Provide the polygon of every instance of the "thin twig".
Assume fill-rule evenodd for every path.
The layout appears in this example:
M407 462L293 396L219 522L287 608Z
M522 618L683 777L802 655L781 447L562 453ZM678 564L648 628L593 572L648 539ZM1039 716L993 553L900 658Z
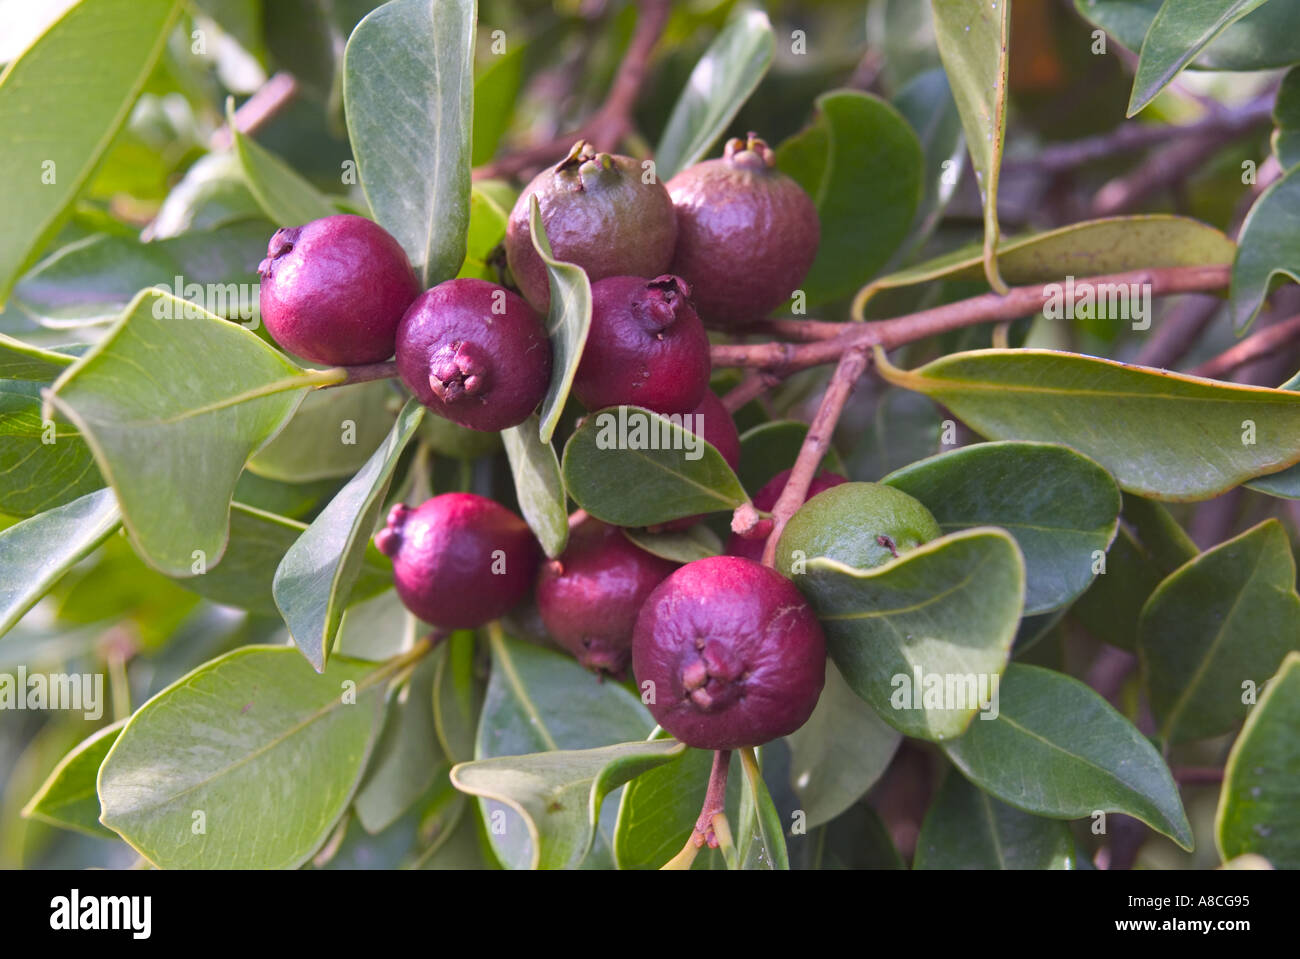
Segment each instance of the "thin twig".
M1191 370L1191 374L1211 378L1220 378L1253 361L1270 355L1280 347L1300 337L1300 314L1271 325L1239 342L1232 347Z
M1043 284L1011 288L1006 295L986 294L891 319L851 324L832 324L843 330L823 340L798 344L775 342L752 344L719 344L710 348L713 366L759 369L783 377L803 369L836 361L848 350L879 345L889 349L947 331L991 321L1012 320L1039 311L1050 296ZM1082 296L1085 289L1115 285L1149 286L1152 296L1217 290L1228 287L1231 267L1226 265L1156 268L1074 280L1075 293ZM824 324L815 325L819 333Z
M1137 365L1158 368L1173 368L1192 347L1203 333L1223 304L1223 300L1211 294L1195 294L1171 307L1133 360Z
M330 371L320 371L324 373L335 373L336 377L320 382L320 388L329 388L396 377L399 375L395 361L383 361L383 362L336 368Z
M1183 767L1175 766L1171 770L1174 779L1181 785L1195 785L1218 784L1224 780L1224 769L1215 767Z
M725 814L726 791L731 761L731 750L719 750L715 752L706 794L699 816L682 850L661 868L665 870L689 869L700 849L707 845L716 849L725 844L730 846L730 833Z
M277 72L235 111L235 126L241 134L254 134L296 97L299 87L296 78L288 72ZM209 141L210 148L214 150L226 149L232 144L232 134L228 125L223 125L212 134Z
M1139 151L1180 140L1214 137L1222 142L1250 131L1269 122L1271 118L1272 96L1258 99L1238 109L1217 111L1198 121L1181 125L1158 125L1136 121L1129 121L1104 134L1064 143L1046 146L1031 157L1006 159L1002 168L1004 172L1027 171L1056 173L1099 162L1124 153Z
M668 21L671 4L665 0L647 0L642 3L630 46L619 67L607 96L601 107L576 130L518 150L474 170L473 179L510 178L524 171L560 159L577 140L588 140L599 150L612 151L632 129L632 112L646 77L650 56Z
M722 404L728 413L734 414L751 401L755 399L778 382L762 371L751 370L747 372L736 386L722 397Z
M854 386L866 367L868 360L866 346L848 349L841 357L807 433L783 491L772 509L773 528L766 541L762 561L767 566L774 566L777 543L790 517L802 506L816 472L828 449L837 423Z

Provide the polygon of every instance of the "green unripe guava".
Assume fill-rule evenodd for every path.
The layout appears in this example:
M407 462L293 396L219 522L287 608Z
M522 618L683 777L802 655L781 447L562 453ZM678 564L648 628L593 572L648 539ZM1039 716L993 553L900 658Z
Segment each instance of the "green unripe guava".
M892 487L870 482L848 482L828 489L809 499L790 519L778 542L776 561L778 570L788 577L797 572L797 560L824 556L859 569L867 569L881 565L941 535L938 523L926 507L915 498Z

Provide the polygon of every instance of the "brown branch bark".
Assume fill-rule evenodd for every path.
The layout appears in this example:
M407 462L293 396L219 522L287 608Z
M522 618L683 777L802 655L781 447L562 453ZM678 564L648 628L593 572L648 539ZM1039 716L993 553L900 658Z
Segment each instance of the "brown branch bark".
M1047 298L1044 284L1011 288L1005 296L990 293L891 319L851 324L821 324L808 328L820 336L826 326L839 328L832 337L799 344L776 342L752 344L721 344L711 347L713 365L765 370L782 377L803 369L836 361L848 350L879 345L888 349L954 329L992 321L1013 320L1041 309ZM1075 280L1076 293L1090 286L1117 284L1149 285L1153 296L1226 289L1230 278L1229 265L1154 268Z
M865 346L850 349L843 353L820 405L811 423L784 489L772 509L773 528L765 544L762 561L767 566L774 566L777 542L790 517L802 506L817 470L829 447L836 425L855 384L867 366L868 358Z
M1136 121L1129 121L1104 134L1045 147L1032 157L1006 160L1002 168L1004 172L1026 170L1054 173L1073 169L1129 152L1135 152L1187 139L1217 138L1222 143L1268 123L1271 118L1272 96L1260 98L1237 110L1220 110L1198 121L1181 125L1158 125Z
M1249 363L1267 356L1286 344L1300 338L1300 314L1274 324L1246 338L1227 350L1191 370L1191 374L1211 378L1220 378Z

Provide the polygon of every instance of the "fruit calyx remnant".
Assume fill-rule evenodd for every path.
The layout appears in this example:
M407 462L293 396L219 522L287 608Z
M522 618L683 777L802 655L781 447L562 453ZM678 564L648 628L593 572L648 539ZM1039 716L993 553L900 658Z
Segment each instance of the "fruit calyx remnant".
M746 139L734 138L727 141L724 148L724 159L741 169L764 170L774 168L776 161L775 153L762 138L758 137L754 132L750 132Z
M474 344L463 341L457 341L451 344L441 346L431 357L429 379L430 388L443 403L452 404L467 397L475 397L482 393L490 382L490 358Z

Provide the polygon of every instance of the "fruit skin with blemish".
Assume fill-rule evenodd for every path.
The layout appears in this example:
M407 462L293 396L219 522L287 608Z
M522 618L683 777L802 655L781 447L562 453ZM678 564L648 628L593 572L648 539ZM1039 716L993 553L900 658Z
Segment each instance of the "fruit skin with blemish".
M789 520L777 544L776 566L784 575L791 575L798 558L828 557L858 569L866 569L882 565L941 535L942 531L934 517L920 501L898 489L878 483L848 481L809 498Z
M575 656L582 665L596 673L622 677L630 659L633 632L639 610L653 589L680 565L643 550L628 540L621 529L587 517L573 527L566 550L557 559L541 563L535 594L538 610L549 635Z
M473 629L502 616L526 595L534 582L541 550L526 523L516 514L492 500L471 493L448 493L433 497L415 509L400 503L391 508L386 526L375 535L375 547L392 559L396 591L407 609L428 624L444 629Z
M822 628L805 599L790 581L768 567L740 557L719 556L692 562L673 573L654 590L641 609L634 632L633 665L637 686L654 694L647 706L657 722L678 740L696 748L718 750L757 746L793 732L808 721L825 683L826 649Z
M700 403L708 386L711 369L708 335L690 303L690 289L678 276L662 275L650 280L632 276L609 277L592 284L593 309L590 330L573 384L573 392L590 411L620 405L636 405L666 414L690 412Z
M543 400L550 382L552 353L542 320L521 297L495 284L474 277L449 280L420 295L404 314L397 334L396 363L401 379L421 403L440 416L476 431L498 431L521 424Z
M772 529L771 519L762 522L750 536L744 536L733 532L728 541L726 551L728 555L739 556L756 561L761 560L767 535ZM774 507L792 474L792 469L786 469L776 475L753 496L752 502L757 511L770 512ZM832 472L824 472L815 476L810 485L805 501L826 490L847 482L847 478Z
M628 156L597 152L591 144L580 140L560 163L539 173L521 193L508 219L505 246L508 264L518 287L528 301L543 314L549 309L550 290L547 268L533 246L530 229L531 197L538 199L541 220L554 258L583 267L592 283L611 276L654 277L667 272L673 254L677 231L673 205L664 184L644 170L640 161Z
M310 361L333 365L355 365L382 361L393 355L397 330L404 312L420 292L420 284L400 243L383 228L365 217L341 214L278 230L268 243L267 257L258 265L260 317L274 341L290 353Z
M706 326L736 330L762 319L796 291L814 261L821 236L817 211L810 197L797 182L775 168L775 155L765 142L751 133L746 140L734 139L727 142L722 158L703 161L677 174L667 183L678 220L678 236L671 272L684 278L695 291L695 307Z

